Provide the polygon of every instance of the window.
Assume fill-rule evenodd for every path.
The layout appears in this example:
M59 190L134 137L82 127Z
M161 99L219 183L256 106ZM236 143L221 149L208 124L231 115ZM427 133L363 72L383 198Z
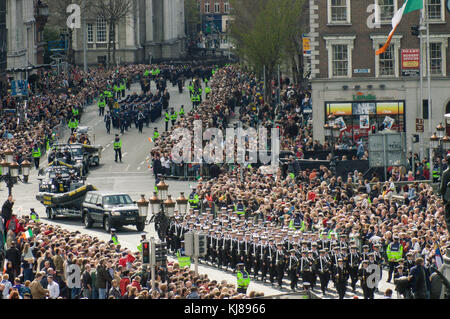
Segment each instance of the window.
M216 13L220 13L220 4L218 0L215 0L214 7L214 12Z
M229 2L227 1L225 2L224 3L224 13L229 13Z
M350 0L328 0L328 23L331 24L339 24L350 23Z
M105 19L101 17L97 17L97 42L106 42L106 21Z
M391 76L395 75L395 71L394 46L390 45L387 50L383 53L379 55L379 75L382 76ZM380 44L380 49L383 45Z
M444 21L444 13L443 0L427 0L427 9L428 17L430 21Z
M210 13L210 4L209 2L205 2L204 7L204 12L206 13Z
M431 74L437 75L441 75L442 73L442 43L430 43L430 58L431 70Z
M340 36L325 36L323 37L326 42L326 46L328 53L328 74L329 78L342 77L352 77L352 51L354 47L354 41L357 37L354 35Z
M395 0L376 0L376 4L379 6L380 12L380 22L385 23L383 22L391 23L392 18L394 15L397 9L397 1Z
M340 44L338 45L333 45L332 48L332 54L333 58L332 62L333 66L333 76L346 76L348 72L348 52L347 45L344 45Z
M370 36L373 42L373 47L375 59L375 77L387 76L398 77L400 76L400 58L399 54L401 45L401 40L403 36L398 34L393 36L390 45L387 49L385 53L378 55L375 54L375 50L377 50L383 46L386 42L387 36L375 35Z
M94 42L93 25L94 24L87 24L87 42L90 43Z

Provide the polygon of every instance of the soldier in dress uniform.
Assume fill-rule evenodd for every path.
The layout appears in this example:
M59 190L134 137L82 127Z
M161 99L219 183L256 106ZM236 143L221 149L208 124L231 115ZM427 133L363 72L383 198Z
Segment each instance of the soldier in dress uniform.
M338 264L338 259L342 258L341 257L339 250L339 247L335 246L334 246L331 251L330 261L331 265L331 279L334 285L335 283L335 277L336 271Z
M345 294L348 281L349 274L344 264L344 260L341 258L338 259L338 264L335 271L335 286L339 296L339 299L344 299Z
M348 248L348 245L346 241L347 239L347 235L345 234L341 234L338 242L338 245L340 249L344 248Z
M368 254L370 253L369 248L370 248L369 245L364 245L362 246L363 250L361 254L361 259L364 260L368 260Z
M267 241L268 238L265 236L263 236L261 245L262 253L260 253L261 267L261 279L264 283L266 280L266 276L269 269L269 265L270 261L269 256L269 251L270 247L268 242Z
M298 278L299 274L299 263L298 259L296 255L296 251L295 249L291 249L290 251L290 255L288 260L287 267L288 274L290 281L290 286L291 290L295 291L297 287Z
M313 275L312 270L312 261L308 258L307 253L308 255L308 251L305 250L301 252L302 256L299 263L300 263L299 269L303 284L307 282L311 284L312 279Z
M368 268L369 261L367 260L363 260L362 262L362 266L359 270L358 275L363 292L364 298L365 299L374 299L374 288L369 288L368 283L368 278L371 274L368 269L367 266Z
M231 256L230 254L231 240L232 242L231 237L228 232L226 232L223 237L222 242L222 267L224 267L225 271L227 269L230 262L230 258Z
M275 262L275 258L274 253L275 255L276 248L273 244L273 240L271 239L269 239L269 243L267 251L268 260L268 264L269 280L271 283L273 285L275 273L275 268L274 266Z
M251 237L251 235L247 233L245 236L244 243L244 247L245 253L244 262L246 271L250 274L252 269L254 256L253 253L253 247L257 238L254 237L252 242ZM256 233L255 236L257 236Z
M330 262L327 256L326 255L326 250L322 249L318 252L320 253L319 257L316 261L316 270L319 277L321 288L322 293L325 295L328 287L328 283L330 279Z
M347 258L349 274L351 279L351 286L354 293L356 290L356 284L358 280L358 270L360 263L360 257L357 251L357 247L355 246L351 246L351 251Z
M404 265L405 265L405 269L407 270L408 274L409 275L411 268L415 266L415 263L413 259L413 254L412 252L408 252L406 255L407 258Z
M277 245L277 249L275 253L275 268L277 281L279 288L282 288L282 281L284 276L286 259L285 253L283 250L283 244L284 243L280 242Z

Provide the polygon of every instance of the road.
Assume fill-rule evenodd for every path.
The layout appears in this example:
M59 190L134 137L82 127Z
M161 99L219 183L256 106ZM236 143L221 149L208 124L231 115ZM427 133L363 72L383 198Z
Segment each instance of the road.
M111 134L107 135L102 116L98 116L98 109L96 105L91 105L86 107L79 125L92 127L94 138L91 144L102 145L104 149L102 154L101 165L97 168L91 168L86 181L92 184L102 191L112 191L129 193L133 200L138 200L143 193L147 199L152 195L155 184L155 180L149 166L149 154L153 144L149 142L148 137L153 135L153 128L157 127L159 132L163 132L165 125L162 117L146 128L144 124L143 133L139 133L137 129L133 126L121 136L122 142L122 163L115 163L114 158L113 142L115 134L121 131L111 128ZM35 199L38 189L37 171L33 169L27 184L17 183L13 189L13 195L16 201L14 209L19 215L28 214L30 208L34 208L44 222L59 225L72 231L77 231L94 236L106 241L110 240L110 235L103 230L99 224L90 229L85 229L80 220L76 218L60 217L55 220L47 220L44 207ZM136 251L142 233L147 234L147 238L153 237L158 238L153 225L146 225L144 232L139 232L132 226L123 227L118 234L119 240L123 247ZM189 112L192 107L187 89L181 95L177 88L168 83L168 89L171 97L169 107L174 107L177 113L182 103L185 107L185 113ZM236 283L236 278L234 274L216 269L213 267L200 264L198 273L206 273L210 279L225 280L232 283ZM263 292L265 296L283 294L291 291L287 289L277 289L266 283L252 281L247 292L254 291ZM196 182L176 181L166 181L169 185L169 192L175 200L182 191L188 196L190 192L190 186ZM0 199L6 200L7 190L3 183L0 192ZM134 92L140 93L139 84L133 84L127 94ZM393 288L392 284L380 283L380 291L384 291L387 287ZM332 292L323 298L337 298L336 292ZM47 160L41 159L41 167L46 166ZM357 295L362 299L362 291L358 288ZM349 292L345 298L352 298L354 294ZM321 297L320 288L316 288L315 292ZM383 295L377 293L375 298L379 298ZM387 273L384 273L383 278L387 278ZM152 83L152 90L156 85ZM289 287L286 281L285 287Z

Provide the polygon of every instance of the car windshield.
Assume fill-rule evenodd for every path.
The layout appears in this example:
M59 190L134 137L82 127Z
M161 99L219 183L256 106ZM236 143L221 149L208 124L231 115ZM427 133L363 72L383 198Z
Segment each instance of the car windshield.
M71 148L72 152L72 156L82 156L83 154L82 148L80 147L78 148Z
M53 169L48 171L48 175L50 179L55 178L57 173L59 173L61 174L63 178L67 178L69 175L69 173L67 169L61 169L55 170Z
M132 201L129 195L112 195L108 196L105 196L103 199L103 204L106 205L115 205L128 204L132 204Z

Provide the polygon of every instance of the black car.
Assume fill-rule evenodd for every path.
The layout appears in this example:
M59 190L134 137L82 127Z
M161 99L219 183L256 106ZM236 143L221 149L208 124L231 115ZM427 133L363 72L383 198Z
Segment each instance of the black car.
M91 191L86 194L82 207L82 220L86 228L92 227L94 223L101 223L106 232L110 232L111 228L119 228L125 225L135 225L138 231L143 231L145 227L145 221L147 216L140 216L136 202L132 200L128 194L122 193L112 193L95 191Z

